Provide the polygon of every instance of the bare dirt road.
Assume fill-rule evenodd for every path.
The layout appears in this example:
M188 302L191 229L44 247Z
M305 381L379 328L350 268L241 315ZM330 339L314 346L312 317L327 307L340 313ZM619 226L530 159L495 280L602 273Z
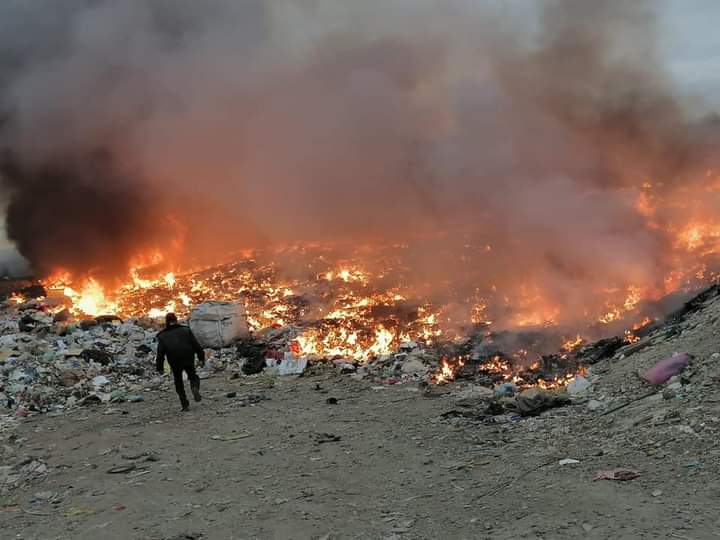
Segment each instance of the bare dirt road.
M457 391L429 399L414 385L379 387L332 374L280 380L271 388L262 378L231 380L219 374L203 382L205 400L182 415L170 386L146 394L146 402L82 408L59 416L43 415L21 421L10 443L17 463L31 456L47 464L48 473L13 490L0 503L1 538L44 539L310 539L613 538L718 538L720 531L716 510L720 487L717 480L718 450L713 438L674 436L643 439L622 418L631 416L631 406L618 417L589 413L582 402L519 422L496 424L442 419L441 413L454 409ZM620 466L641 470L641 477L627 482L592 481L596 471ZM558 465L563 458L577 459L578 464ZM248 396L267 398L251 405Z

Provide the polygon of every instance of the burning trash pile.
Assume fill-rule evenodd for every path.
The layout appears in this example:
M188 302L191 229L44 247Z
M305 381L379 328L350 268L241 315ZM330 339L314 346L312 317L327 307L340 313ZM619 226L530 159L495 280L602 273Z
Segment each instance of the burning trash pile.
M643 301L639 289L616 290L597 304L597 310L571 328L561 323L536 292L521 286L501 295L494 286L468 294L466 283L418 282L407 260L404 246L366 248L360 257L343 257L324 246L298 246L274 252L247 254L234 262L193 272L177 273L162 270L148 276L143 268L131 269L131 281L113 290L90 278L73 280L62 273L9 294L1 307L0 371L3 383L2 402L20 415L99 401L142 400L142 389L159 383L151 376L156 334L166 313L209 320L210 329L201 342L211 353L212 368L251 375L267 369L283 375L331 369L379 384L424 383L438 387L454 381L471 381L488 388L504 388L511 392L535 387L541 390L562 389L591 364L638 340L653 324L653 305ZM231 333L213 338L215 324L232 319ZM210 300L237 307L224 314L207 307ZM611 318L604 312L614 305ZM489 253L485 246L479 256Z
M98 403L143 402L143 392L159 387L162 381L155 376L153 365L156 347L155 338L161 321L148 318L122 320L116 316L76 317L52 297L19 302L15 295L4 302L0 311L0 373L2 406L18 416ZM283 374L298 374L308 370L331 368L358 378L365 378L384 384L426 381L437 384L457 379L474 379L490 386L509 381L523 387L537 385L548 387L561 386L568 377L568 370L577 371L578 362L546 362L524 368L513 368L513 361L522 366L521 358L503 358L488 343L492 336L480 335L457 342L420 343L411 341L401 344L395 351L361 358L339 355L328 357L303 353L303 328L298 326L272 326L249 337L240 311L221 312L212 303L203 305L195 311L190 323L204 346L215 349L211 354L209 364L212 369L242 372L247 375L270 369ZM241 326L223 334L213 335L213 324L227 329L228 319ZM201 324L210 324L210 330L204 330Z

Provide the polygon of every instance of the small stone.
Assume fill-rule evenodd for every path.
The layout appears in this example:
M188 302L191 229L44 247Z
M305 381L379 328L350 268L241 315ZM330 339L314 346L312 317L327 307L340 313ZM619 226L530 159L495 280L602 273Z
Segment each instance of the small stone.
M658 497L662 495L663 493L663 491L659 489L655 489L657 490L652 491L652 496L654 497Z
M583 522L582 527L586 532L589 532L594 529L594 526L588 523L584 523Z

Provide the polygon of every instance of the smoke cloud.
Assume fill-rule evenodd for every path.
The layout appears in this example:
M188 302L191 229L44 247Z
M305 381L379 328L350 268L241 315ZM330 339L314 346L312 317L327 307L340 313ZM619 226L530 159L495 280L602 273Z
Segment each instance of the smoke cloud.
M59 267L119 275L137 250L170 244L180 222L187 233L185 254L194 258L216 256L236 247L284 243L296 240L409 241L444 233L442 246L491 243L494 255L463 276L437 261L432 242L415 255L420 274L474 282L541 284L548 298L580 313L588 301L587 292L601 284L656 283L670 266L667 229L689 211L670 207L650 225L635 207L639 186L651 181L657 198L669 198L701 181L716 129L691 125L658 56L656 2L545 0L529 8L517 2L456 0L276 1L112 0L5 1L0 8L0 147L2 151L2 186L8 198L7 231L19 250L40 272ZM718 207L711 195L691 211L702 216Z

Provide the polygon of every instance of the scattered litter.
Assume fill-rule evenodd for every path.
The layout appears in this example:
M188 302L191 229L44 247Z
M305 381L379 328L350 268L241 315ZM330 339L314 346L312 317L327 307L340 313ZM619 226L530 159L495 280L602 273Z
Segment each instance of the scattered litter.
M126 465L122 465L114 467L106 471L109 474L122 474L130 472L136 469L136 464L128 464Z
M333 434L327 433L320 433L315 435L315 441L317 444L321 444L333 442L337 442L341 441L341 436Z
M567 387L567 391L569 395L575 396L584 392L590 388L591 384L589 380L582 376L578 375L571 381Z
M220 441L233 441L248 438L254 435L249 432L243 432L241 433L234 433L223 435L215 435L211 437L211 440Z
M56 492L48 491L44 491L42 492L38 492L33 495L31 502L48 502L52 501L57 498L58 494Z
M97 387L101 387L106 385L110 383L109 379L107 377L100 375L101 376L97 376L92 379L92 384Z
M532 388L517 395L515 399L515 405L521 415L525 417L532 416L536 416L549 409L564 406L570 404L569 398L565 395L535 388Z
M73 507L68 510L64 515L66 517L75 517L83 515L87 515L94 514L96 510L86 507Z
M662 384L674 376L683 372L688 367L693 357L687 353L681 353L669 358L667 358L659 362L651 369L641 374L641 377L650 384L657 385Z
M638 478L641 476L638 470L619 468L618 469L598 471L592 481L603 480L630 481Z
M290 353L285 353L283 360L280 363L278 367L278 374L282 376L293 375L298 375L303 373L307 367L307 358L296 358Z
M19 506L15 505L11 506L4 506L0 507L0 512L3 513L18 513L22 510Z
M494 394L496 398L515 395L518 391L518 387L513 383L504 383L495 388Z
M566 465L578 464L581 461L574 459L570 458L566 458L559 461L559 465L563 466Z
M168 537L163 540L202 540L204 536L202 533L198 533L194 532L195 533L183 533L172 537Z
M135 461L140 460L147 462L156 462L160 460L155 453L151 452L142 452L137 454L123 454L120 456L124 459Z

